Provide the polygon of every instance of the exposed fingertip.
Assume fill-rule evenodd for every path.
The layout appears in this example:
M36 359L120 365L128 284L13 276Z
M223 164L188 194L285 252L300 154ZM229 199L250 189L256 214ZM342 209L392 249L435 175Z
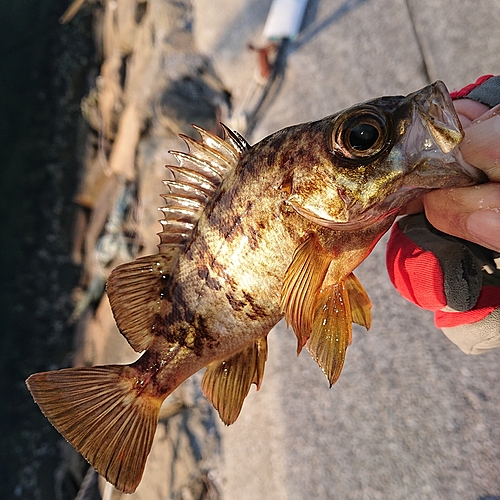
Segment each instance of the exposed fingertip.
M492 181L500 181L500 116L493 116L484 121L477 121L465 129L465 137L460 147L465 160L484 171Z
M441 231L458 237L465 238L467 237L466 219L470 211L464 208L461 199L461 189L448 188L439 190L432 191L424 196L424 206L427 219L435 228Z
M469 232L479 244L493 250L500 251L500 209L492 209L488 210L480 210L471 214L467 220L467 228Z
M469 99L459 99L454 101L454 106L456 110L461 122L464 127L468 126L471 122L479 117L489 110L488 106L473 100Z

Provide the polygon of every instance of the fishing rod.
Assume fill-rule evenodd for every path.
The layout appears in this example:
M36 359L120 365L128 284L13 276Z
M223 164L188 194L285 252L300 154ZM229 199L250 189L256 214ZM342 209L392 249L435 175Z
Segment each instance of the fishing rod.
M286 66L286 56L289 43L296 38L300 30L308 0L273 0L268 15L262 34L263 42L257 46L250 43L249 48L255 51L258 57L258 63L248 89L242 102L235 110L231 118L231 126L245 136L249 136L255 127L261 116L264 108L269 104L276 95L282 83Z

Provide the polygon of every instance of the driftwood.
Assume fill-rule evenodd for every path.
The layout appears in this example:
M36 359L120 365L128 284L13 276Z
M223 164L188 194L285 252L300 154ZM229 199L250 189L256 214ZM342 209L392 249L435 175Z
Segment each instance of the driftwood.
M73 259L82 264L80 288L73 318L77 323L75 365L129 362L138 357L117 330L104 289L105 281L112 268L126 260L134 258L138 252L155 253L158 242L156 233L160 230L158 208L161 204L162 180L167 175L164 165L173 161L167 150L183 147L176 135L181 132L193 135L191 122L216 132L219 119L226 117L230 104L230 95L212 68L210 62L197 51L190 30L192 11L188 0L104 0L95 6L96 47L103 47L100 71L94 86L82 103L82 112L90 127L83 177L75 200L80 208L74 242ZM213 410L201 394L197 381L180 387L161 412L161 422L143 481L131 500L169 498L218 499L219 494L213 478L219 459L219 446ZM66 22L78 11L84 0L75 0L63 17ZM101 485L101 494L110 498L120 498L119 493Z
M59 19L60 23L63 24L70 22L80 9L85 2L85 0L74 0L68 8Z

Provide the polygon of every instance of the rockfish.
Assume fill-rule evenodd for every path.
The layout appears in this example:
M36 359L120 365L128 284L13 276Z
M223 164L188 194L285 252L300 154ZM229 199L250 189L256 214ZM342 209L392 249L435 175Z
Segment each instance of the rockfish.
M116 267L108 279L107 290L117 326L133 348L143 355L133 364L71 368L34 374L26 381L35 400L52 424L107 480L126 493L133 492L139 484L151 446L162 401L187 378L204 367L203 391L227 425L236 420L252 383L261 386L268 347L267 334L283 316L298 338L298 353L305 345L333 385L338 380L351 339L353 321L370 328L370 299L352 272L367 256L405 204L433 188L469 186L482 181L481 174L463 160L457 147L464 134L444 83L437 82L409 95L377 98L317 121L287 127L251 146L237 133L225 127L225 140L196 126L202 141L185 137L190 153L172 152L180 165L168 166L172 179L167 180L159 252Z

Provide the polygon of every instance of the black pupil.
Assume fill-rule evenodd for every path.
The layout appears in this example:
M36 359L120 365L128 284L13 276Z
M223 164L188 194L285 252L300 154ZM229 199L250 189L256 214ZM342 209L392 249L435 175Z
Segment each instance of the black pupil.
M350 146L354 149L359 151L363 151L367 150L373 146L376 142L379 137L379 132L377 128L370 124L364 123L354 126L349 135L349 140Z

